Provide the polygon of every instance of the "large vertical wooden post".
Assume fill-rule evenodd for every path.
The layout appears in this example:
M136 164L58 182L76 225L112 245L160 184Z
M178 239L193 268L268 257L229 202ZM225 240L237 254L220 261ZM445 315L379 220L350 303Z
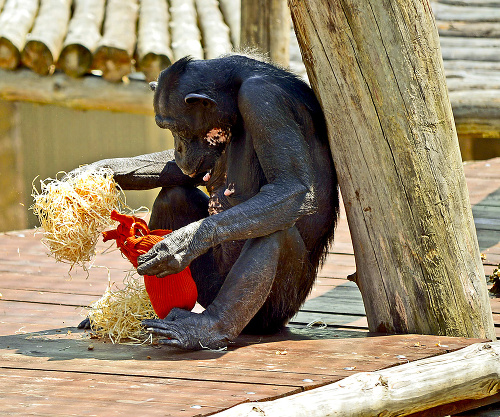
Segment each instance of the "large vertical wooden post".
M327 121L332 152L336 165L354 246L357 272L356 280L362 294L371 331L494 338L494 328L451 107L447 91L437 31L428 0L289 0L295 28L310 81L321 102Z
M290 15L286 0L241 0L241 32L240 45L244 48L256 48L261 52L268 53L271 60L286 67L289 65L289 55L290 33L291 28Z

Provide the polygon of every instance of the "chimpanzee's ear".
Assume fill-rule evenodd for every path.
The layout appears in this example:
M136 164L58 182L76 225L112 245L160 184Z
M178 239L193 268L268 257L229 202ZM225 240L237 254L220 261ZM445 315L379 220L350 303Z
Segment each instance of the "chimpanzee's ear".
M190 104L198 102L200 102L206 107L217 104L215 100L207 95L198 93L190 93L186 95L184 99L186 103Z
M150 90L154 92L156 89L158 84L155 80L154 82L150 82L149 85Z

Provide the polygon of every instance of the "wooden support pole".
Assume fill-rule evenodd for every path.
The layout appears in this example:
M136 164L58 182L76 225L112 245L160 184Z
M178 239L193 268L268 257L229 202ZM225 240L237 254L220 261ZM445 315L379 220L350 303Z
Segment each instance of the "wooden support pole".
M243 48L254 48L263 53L268 53L271 60L286 67L289 65L289 51L291 23L290 20L290 13L285 0L241 0L241 35L240 46Z
M160 72L171 64L173 60L173 54L170 45L170 36L168 27L169 19L168 5L166 0L141 0L140 7L139 18L137 52L137 59L138 69L144 73L148 82L156 80Z
M12 70L18 67L20 62L21 54L26 42L26 37L33 24L39 5L39 0L27 0L21 3L17 0L8 0L4 6L0 15L0 68L8 69Z
M105 4L105 0L75 0L75 9L71 20L69 24L67 36L64 41L63 48L59 59L58 64L65 73L73 77L79 77L87 73L92 64L93 55L101 38L101 29L104 16Z
M132 69L132 59L136 44L136 27L138 15L138 0L107 0L103 36L95 53L93 61L93 68L102 71L102 77L109 81L116 82L121 81L123 77L129 74Z
M370 331L394 333L415 333L495 339L492 317L452 111L447 91L436 26L429 3L421 0L313 0L308 2L289 0L299 43L310 81L322 105L326 118L331 149L336 166L354 247L357 271L356 280L362 294Z
M22 53L21 59L24 65L41 75L45 75L54 70L62 49L63 41L65 37L71 12L72 0L41 0L40 9L33 28L27 38L27 42Z

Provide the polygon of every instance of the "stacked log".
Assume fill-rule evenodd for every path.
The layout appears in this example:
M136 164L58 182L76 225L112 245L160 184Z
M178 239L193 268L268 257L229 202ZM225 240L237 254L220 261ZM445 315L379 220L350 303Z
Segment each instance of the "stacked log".
M24 49L27 34L32 26L39 7L39 0L24 0L22 3L17 0L7 0L0 15L0 67L6 69L15 69L19 64L22 50Z
M168 28L169 16L168 8L166 0L141 0L139 18L137 50L137 62L139 70L143 72L148 82L156 80L159 74L162 70L170 65L173 59L173 54L170 48L170 37Z
M219 0L221 10L225 21L229 27L230 31L231 41L234 48L239 48L240 44L241 15L241 2L232 0Z
M472 2L468 0L458 1L451 2L447 1L433 2L432 7L436 17L436 22L440 36L476 37L489 38L496 38L500 37L500 27L499 23L500 19L500 2L480 1L482 2Z
M198 15L198 20L200 24L204 46L206 59L211 59L227 53L232 50L232 46L229 34L229 28L224 21L224 19L219 7L219 4L217 0L196 0L196 7Z
M197 16L194 4L194 0L170 0L170 6L171 22L170 24L172 40L172 48L175 61L185 56L189 55L196 59L204 59L203 49L200 41L201 37L197 22Z
M38 74L45 75L54 70L57 61L59 57L66 32L71 12L71 0L42 0L38 16L37 17L32 32L28 35L28 39L21 57L23 64L31 69Z
M99 44L93 60L93 68L102 72L103 78L109 81L117 82L130 73L132 69L132 60L136 42L136 26L138 15L138 0L108 0L107 2L103 36Z
M73 77L78 77L83 75L88 72L92 64L93 59L93 55L101 38L101 30L104 14L105 4L105 0L75 0L75 9L68 28L68 32L63 45L63 49L60 56L58 64L65 73Z

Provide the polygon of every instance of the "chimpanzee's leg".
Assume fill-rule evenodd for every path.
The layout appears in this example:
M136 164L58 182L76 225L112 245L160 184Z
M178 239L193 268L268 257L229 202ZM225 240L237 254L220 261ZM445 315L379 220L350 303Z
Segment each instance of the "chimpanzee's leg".
M159 229L166 229L175 230L208 216L208 196L196 187L188 187L178 186L171 188L162 188L155 200L153 204L149 226L150 230Z
M216 298L203 313L197 314L175 309L163 320L147 320L143 323L153 332L168 337L162 343L187 349L198 349L203 346L213 348L224 346L228 340L235 339L250 321L252 330L270 331L279 329L296 312L306 295L297 289L304 276L304 271L308 270L307 253L304 243L296 227L276 232L270 235L247 240L244 245L240 255L227 276Z
M180 186L172 188L162 188L154 202L149 223L150 230L159 229L164 229L175 230L208 216L208 196L200 190L194 187L189 187ZM217 262L213 255L214 249L210 250L193 261L190 266L191 273L197 286L198 294L198 302L205 307L210 304L217 294L225 278L224 267Z

